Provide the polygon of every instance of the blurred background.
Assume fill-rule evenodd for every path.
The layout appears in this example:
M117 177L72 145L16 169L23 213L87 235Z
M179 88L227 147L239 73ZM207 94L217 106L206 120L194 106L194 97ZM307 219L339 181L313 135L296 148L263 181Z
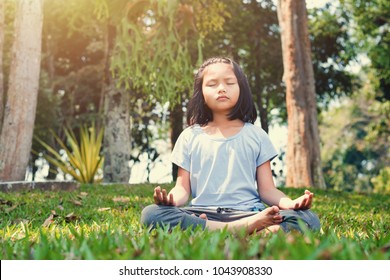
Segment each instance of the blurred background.
M256 123L268 132L280 155L272 163L275 181L279 187L286 185L287 114L280 27L277 12L278 1L266 0L165 0L69 0L41 1L41 27L28 24L23 28L17 27L23 0L1 0L0 43L1 56L0 121L5 118L9 108L21 109L22 94L11 90L15 52L21 54L23 46L18 50L14 42L28 28L41 30L40 50L36 110L30 117L34 120L33 138L23 179L30 181L79 179L83 182L165 183L174 181L176 169L169 161L169 154L180 132L186 127L185 116L187 103L191 95L194 73L204 59L213 56L228 56L240 63L249 80L259 117ZM388 0L345 0L323 1L308 0L306 3L311 56L314 75L315 93L321 152L321 167L327 188L349 191L390 192L389 142L390 82L389 20L390 5ZM82 169L73 168L71 156L77 149L81 150L95 147L95 157L74 160L95 162L90 175L89 179L82 180ZM17 105L6 107L12 95L18 98ZM1 149L7 150L8 141L0 140ZM115 159L123 169L115 171ZM77 139L90 139L84 145ZM22 14L29 14L27 7Z

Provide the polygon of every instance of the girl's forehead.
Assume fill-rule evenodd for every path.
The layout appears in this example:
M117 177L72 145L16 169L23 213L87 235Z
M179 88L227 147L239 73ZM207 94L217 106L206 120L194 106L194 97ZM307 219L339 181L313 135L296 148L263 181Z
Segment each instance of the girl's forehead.
M220 63L216 63L208 65L204 70L203 73L203 77L207 76L222 75L231 75L235 76L233 69L233 65L221 62Z

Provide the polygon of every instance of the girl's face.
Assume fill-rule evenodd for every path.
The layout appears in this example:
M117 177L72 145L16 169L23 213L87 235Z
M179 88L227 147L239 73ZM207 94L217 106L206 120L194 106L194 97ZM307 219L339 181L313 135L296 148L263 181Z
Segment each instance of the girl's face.
M208 66L204 69L203 76L202 90L204 98L206 104L213 113L213 114L218 113L229 114L236 104L238 100L240 94L240 90L237 79L234 73L232 65L224 63L216 63Z

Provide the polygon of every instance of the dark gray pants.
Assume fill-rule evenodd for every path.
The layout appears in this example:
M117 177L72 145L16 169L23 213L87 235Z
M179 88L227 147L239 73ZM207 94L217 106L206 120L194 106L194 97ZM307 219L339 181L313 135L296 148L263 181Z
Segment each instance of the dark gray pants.
M198 217L200 214L205 213L208 219L213 221L230 222L254 215L259 212L253 211L240 211L231 209L221 208L215 210L207 208L195 207L185 207L181 208L170 206L165 206L153 204L143 209L141 216L141 222L146 226L152 228L168 226L172 228L179 225L184 230L191 226L194 230L199 224L204 229L207 221ZM280 225L284 232L290 232L293 228L302 232L302 230L298 221L299 220L311 230L320 230L320 222L316 214L310 210L281 210L280 213L283 218L283 221Z

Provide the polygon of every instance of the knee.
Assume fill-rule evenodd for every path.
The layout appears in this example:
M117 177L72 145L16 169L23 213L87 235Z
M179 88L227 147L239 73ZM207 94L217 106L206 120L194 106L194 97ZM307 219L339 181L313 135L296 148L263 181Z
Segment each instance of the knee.
M157 219L158 207L155 203L144 208L141 213L141 223L146 226L148 227L155 224Z
M307 213L309 217L308 218L306 221L310 229L316 231L321 229L321 225L320 221L318 217L315 213L310 210L306 210Z
M304 211L299 211L301 212L299 216L299 217L306 225L310 230L317 231L321 229L321 226L320 221L318 217L315 213L310 210L302 210Z
M321 230L321 226L320 221L318 217L315 213L310 210L282 210L284 218L284 222L282 223L282 227L284 231L290 231L291 229L295 229L301 231L302 233L302 229L299 221L303 222L303 225L309 229L315 231Z

